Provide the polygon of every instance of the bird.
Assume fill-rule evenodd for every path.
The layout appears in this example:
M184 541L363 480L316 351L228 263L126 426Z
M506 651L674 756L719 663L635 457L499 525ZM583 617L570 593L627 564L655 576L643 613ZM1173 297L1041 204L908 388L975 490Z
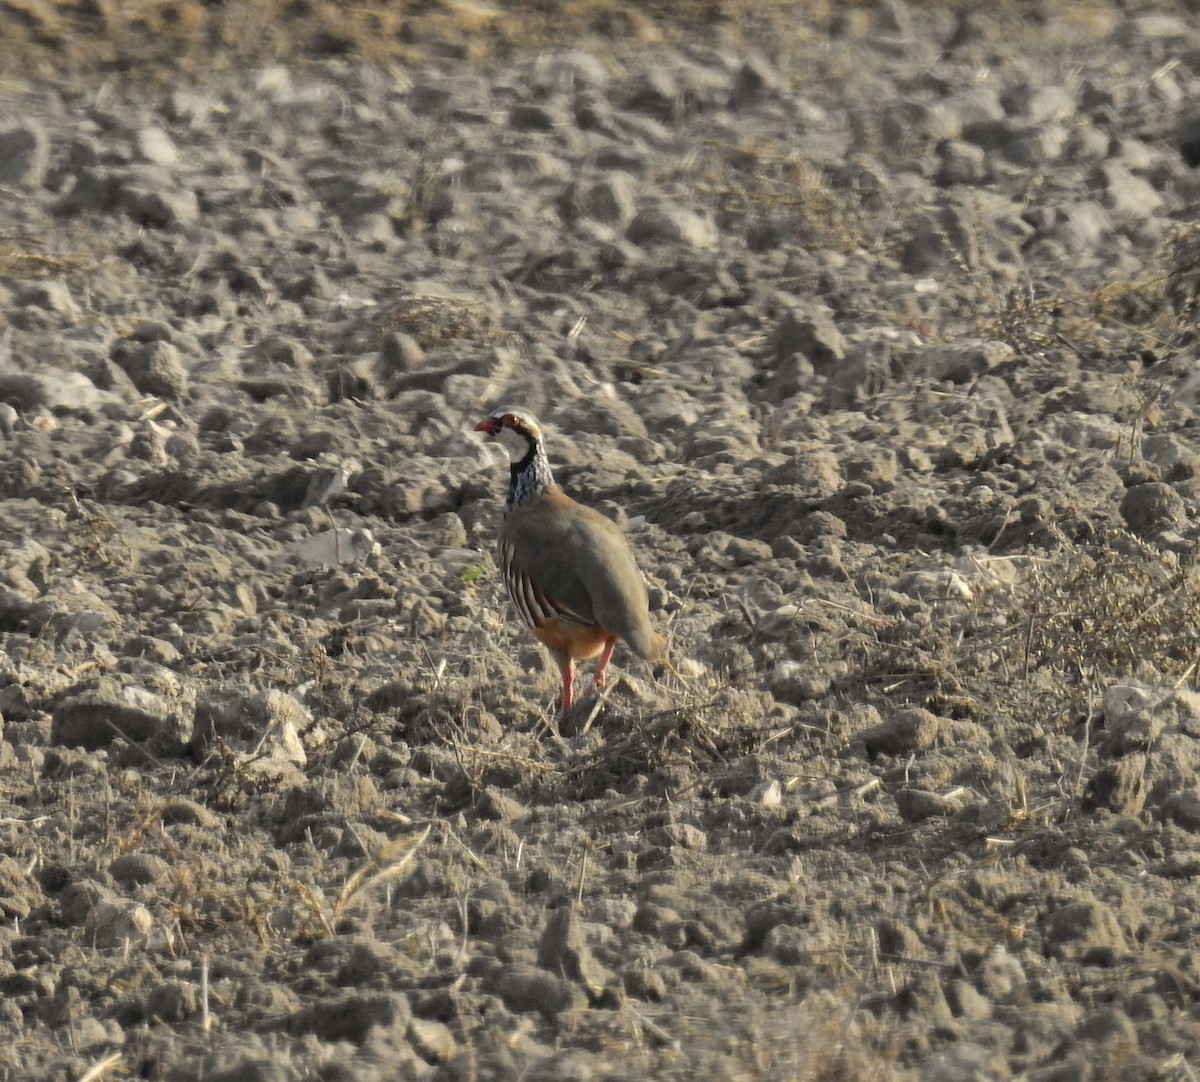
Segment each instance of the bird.
M601 513L574 500L555 484L546 450L542 428L535 416L521 406L495 409L474 428L499 443L510 456L510 479L498 544L499 563L508 595L520 616L556 662L562 678L560 717L565 719L574 705L575 663L597 657L592 690L603 688L615 646L622 641L648 663L669 666L665 642L652 625L646 584L621 527Z

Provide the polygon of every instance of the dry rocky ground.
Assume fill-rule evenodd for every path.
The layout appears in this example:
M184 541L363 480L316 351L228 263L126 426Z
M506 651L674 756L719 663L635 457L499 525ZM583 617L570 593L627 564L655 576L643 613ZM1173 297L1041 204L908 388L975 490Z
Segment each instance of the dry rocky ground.
M1200 28L1186 6L859 6L781 5L752 26L744 6L512 5L59 5L5 2L0 145L0 1081L139 1078L188 1082L717 1079L1194 1080L1200 1070L1200 581L1197 577ZM541 415L562 486L626 523L681 675L660 685L621 651L622 681L555 731L553 669L507 609L491 552L507 468L469 432L486 410L515 400Z

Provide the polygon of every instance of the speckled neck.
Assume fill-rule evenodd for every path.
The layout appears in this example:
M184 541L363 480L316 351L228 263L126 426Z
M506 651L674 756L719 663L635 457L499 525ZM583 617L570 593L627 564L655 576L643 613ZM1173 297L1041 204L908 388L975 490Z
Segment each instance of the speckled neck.
M532 442L526 455L518 462L510 464L511 477L506 504L506 509L522 505L553 487L554 481L542 440L538 439Z

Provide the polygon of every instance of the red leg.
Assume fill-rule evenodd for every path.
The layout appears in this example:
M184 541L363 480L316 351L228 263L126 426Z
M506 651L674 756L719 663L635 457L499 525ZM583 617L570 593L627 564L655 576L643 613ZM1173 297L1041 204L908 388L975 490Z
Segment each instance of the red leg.
M564 653L556 656L562 677L562 693L560 714L563 718L568 714L572 707L574 700L573 688L575 673L573 662L569 656Z
M594 688L601 688L605 685L607 669L618 640L616 636L612 636L606 642L596 666L593 682Z

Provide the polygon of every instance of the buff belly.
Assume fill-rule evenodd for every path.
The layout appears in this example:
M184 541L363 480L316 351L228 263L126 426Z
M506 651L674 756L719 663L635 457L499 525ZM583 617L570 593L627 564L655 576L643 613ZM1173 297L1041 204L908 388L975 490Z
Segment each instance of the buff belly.
M553 616L533 629L534 635L553 653L564 653L573 661L583 661L599 655L612 635L604 629L593 625L582 625L558 616Z

